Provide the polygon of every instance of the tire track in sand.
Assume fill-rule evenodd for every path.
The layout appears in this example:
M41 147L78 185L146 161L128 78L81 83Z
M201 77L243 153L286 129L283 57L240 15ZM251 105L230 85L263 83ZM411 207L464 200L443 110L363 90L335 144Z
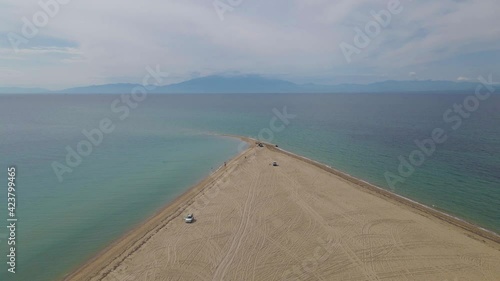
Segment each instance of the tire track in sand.
M248 190L247 197L244 205L243 212L241 216L241 220L237 230L233 237L231 244L226 254L219 265L217 267L212 280L217 281L221 281L224 277L238 250L242 242L244 235L246 232L250 220L253 202L255 198L255 191L257 186L260 181L260 177L258 173L256 179Z
M286 173L282 173L284 179L288 180L291 184L287 186L290 188L290 193L296 203L300 207L321 225L337 238L341 237L341 233L338 233L338 231L329 225L327 221L319 214L306 202L302 199L298 192L298 188L302 184L296 180ZM380 280L380 279L374 270L370 267L365 264L352 248L343 243L340 243L339 246L348 257L350 261L358 267L366 278L371 281ZM349 240L346 236L344 239Z

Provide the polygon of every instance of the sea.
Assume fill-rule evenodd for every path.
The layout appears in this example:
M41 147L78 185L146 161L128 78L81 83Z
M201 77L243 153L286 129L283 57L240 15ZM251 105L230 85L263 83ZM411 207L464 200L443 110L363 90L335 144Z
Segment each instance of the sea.
M240 152L246 145L239 140L224 135L241 135L260 139L330 166L395 193L500 234L500 95L492 95L485 99L474 98L474 93L435 93L301 94L152 94L135 99L127 95L68 95L60 94L0 95L0 270L0 280L59 280L125 233L143 221ZM8 209L8 170L15 167L15 209ZM13 232L15 236L15 274L8 271L11 247L8 243ZM15 218L15 232L9 230L10 219Z

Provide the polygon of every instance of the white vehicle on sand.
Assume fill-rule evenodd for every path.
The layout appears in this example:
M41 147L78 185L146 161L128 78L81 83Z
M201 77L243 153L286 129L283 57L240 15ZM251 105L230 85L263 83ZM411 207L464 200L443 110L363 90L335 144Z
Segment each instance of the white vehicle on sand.
M188 214L184 219L184 220L186 223L190 223L194 222L194 215L192 214Z

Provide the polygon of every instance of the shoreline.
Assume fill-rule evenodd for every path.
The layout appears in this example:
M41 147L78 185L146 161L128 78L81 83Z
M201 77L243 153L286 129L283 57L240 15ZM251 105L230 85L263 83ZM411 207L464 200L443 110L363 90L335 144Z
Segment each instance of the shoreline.
M436 209L412 199L390 191L360 178L358 178L347 173L320 162L292 152L285 150L270 143L262 142L265 145L272 150L278 151L285 154L315 166L340 177L344 180L355 184L379 196L393 200L396 202L432 216L438 219L456 226L462 229L473 233L479 236L490 240L497 243L500 243L500 233L490 230L458 217ZM241 138L240 136L230 135L222 135L235 138ZM253 142L257 142L259 141L252 138L245 138L248 140Z
M95 254L89 259L61 278L65 281L68 280L88 280L93 277L92 272L98 273L113 262L115 268L126 258L148 241L156 233L164 227L171 221L183 213L193 202L193 200L197 195L202 194L209 185L214 183L217 179L225 173L224 163L216 169L216 170L196 184L190 187L184 192L161 208L142 222L135 226L104 248ZM229 165L235 162L249 151L253 146L251 140L245 137L241 137L231 136L237 138L248 144L248 147L226 162ZM110 272L105 272L101 279L105 277Z
M101 280L121 265L126 258L132 255L172 221L179 218L195 201L196 197L204 194L213 187L220 178L231 173L230 167L238 164L237 162L255 148L257 140L245 137L230 135L219 135L227 137L237 138L247 143L248 147L227 162L227 170L221 166L207 177L203 179L149 217L103 249L82 265L63 277L63 280L88 280L92 279ZM500 251L500 236L496 233L455 217L394 193L316 161L276 147L271 144L263 143L268 150L278 152L321 169L356 187L360 191L370 194L387 201L446 226L450 226L461 233L471 238L496 249Z
M360 187L374 195L388 199L410 208L414 210L425 214L431 216L440 221L454 226L478 236L500 244L500 234L493 231L474 224L465 220L442 211L437 210L424 204L403 196L387 190L363 180L319 162L311 159L274 146L266 143L265 145L272 150L275 150L315 166L333 174L343 179Z

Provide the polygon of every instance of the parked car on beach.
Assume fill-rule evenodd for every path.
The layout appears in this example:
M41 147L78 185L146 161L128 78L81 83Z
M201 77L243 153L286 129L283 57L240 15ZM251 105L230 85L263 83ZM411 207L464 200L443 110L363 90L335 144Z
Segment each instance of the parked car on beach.
M190 223L194 222L194 215L192 214L188 214L184 219L184 220L186 223Z

